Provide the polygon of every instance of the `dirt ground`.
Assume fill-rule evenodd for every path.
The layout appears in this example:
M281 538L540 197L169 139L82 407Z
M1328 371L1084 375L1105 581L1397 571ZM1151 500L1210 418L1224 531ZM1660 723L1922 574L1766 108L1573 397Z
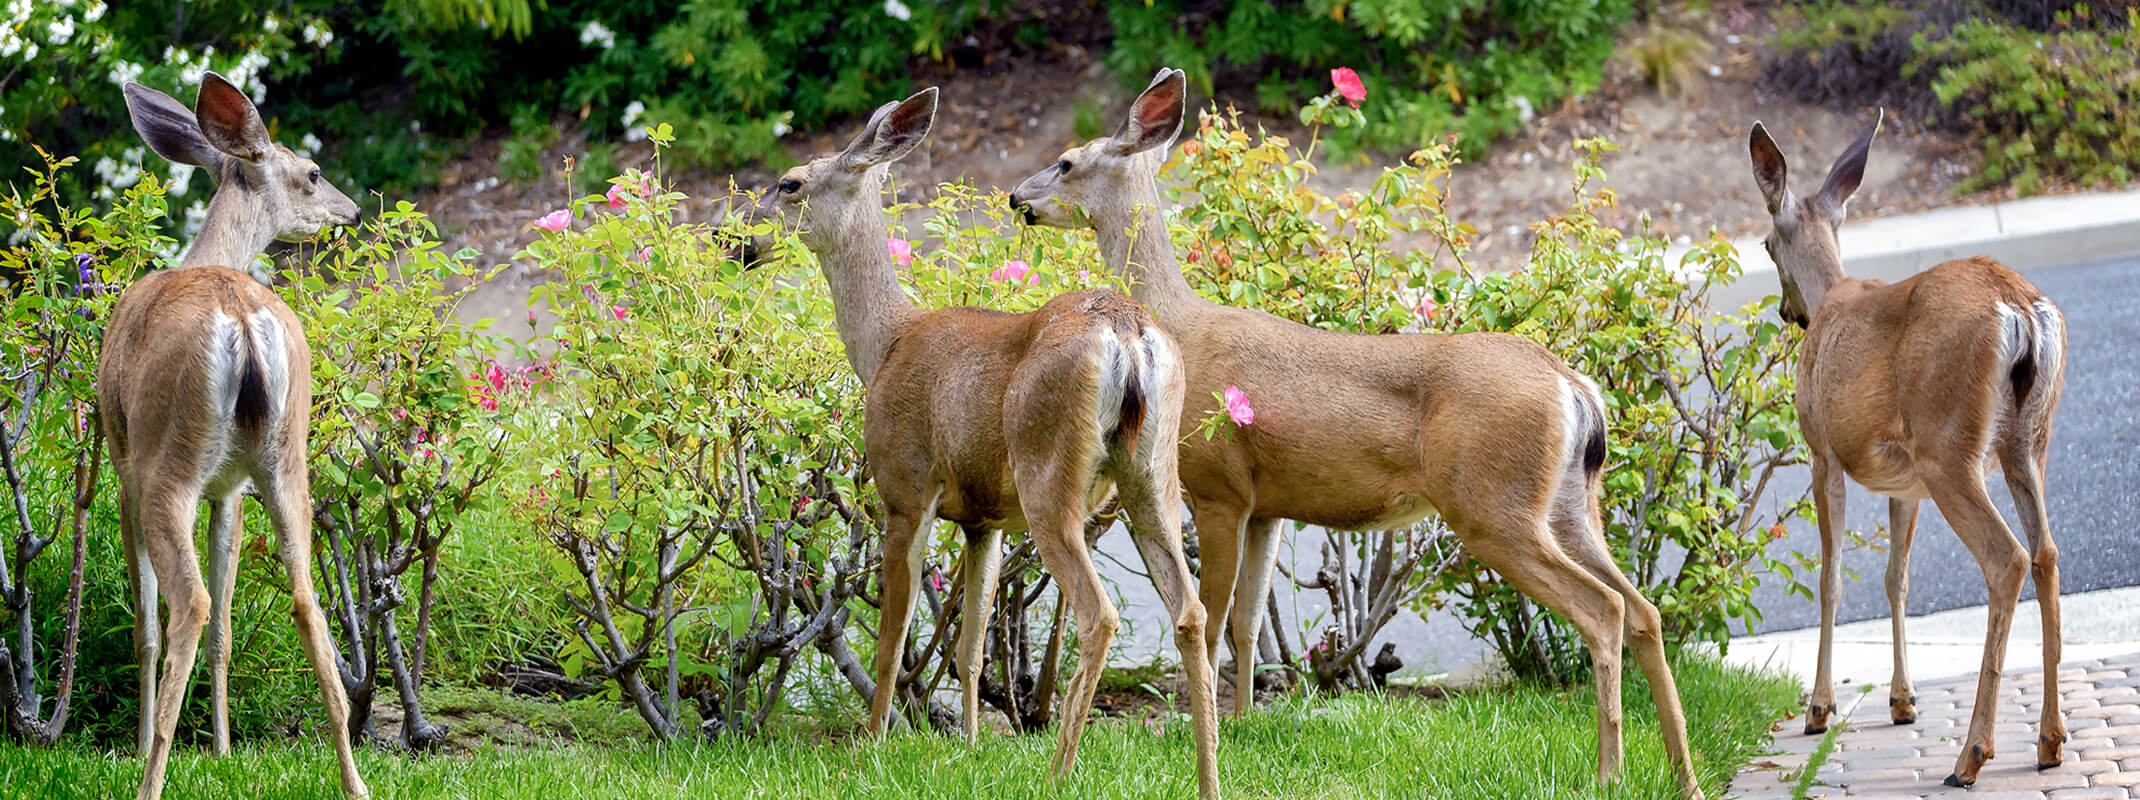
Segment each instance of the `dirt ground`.
M1799 103L1760 88L1758 79L1771 26L1765 7L1721 6L1692 24L1710 49L1692 60L1688 82L1662 94L1634 75L1625 58L1613 64L1600 91L1544 112L1522 133L1494 145L1486 159L1460 166L1453 178L1451 212L1480 231L1473 265L1489 269L1518 269L1529 247L1529 225L1560 209L1568 201L1573 138L1602 135L1621 149L1604 162L1621 202L1614 223L1632 231L1646 213L1655 233L1681 241L1704 236L1712 229L1731 237L1759 233L1767 226L1747 165L1746 136L1752 121L1765 121L1792 163L1799 191L1811 191L1835 156L1874 119L1872 109L1841 111ZM895 184L925 192L942 181L966 181L982 186L1011 187L1074 143L1078 100L1100 111L1102 127L1111 131L1135 93L1107 75L1096 51L1078 43L924 68L916 82L939 85L944 93L934 136L895 168ZM468 157L449 166L440 186L419 201L450 238L448 250L471 246L502 262L536 235L526 224L568 199L562 181L554 174L532 185L501 185L495 177L499 141L478 142ZM1954 196L1951 189L1973 161L1967 143L1890 114L1851 210L1854 218L1887 216L1991 198ZM751 189L772 181L772 171L755 166L732 173L692 169L676 175L678 189L692 196L686 219L710 219L730 185ZM541 278L516 267L470 302L466 316L496 316L507 329L524 322L526 289ZM786 150L796 159L843 146L859 122L847 119L823 130L791 133ZM1368 185L1382 167L1364 161L1327 165L1317 181L1326 193ZM552 163L584 149L584 138L572 129L551 152ZM1279 132L1304 142L1297 123L1286 119L1254 119ZM644 163L650 151L638 144L623 149L621 164Z

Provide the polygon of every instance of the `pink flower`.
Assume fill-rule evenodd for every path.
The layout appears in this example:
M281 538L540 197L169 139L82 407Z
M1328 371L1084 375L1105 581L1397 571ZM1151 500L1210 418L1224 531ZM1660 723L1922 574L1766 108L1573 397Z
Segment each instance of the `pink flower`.
M528 324L532 327L537 324L537 319L536 312L531 306L527 311L527 318Z
M617 320L623 320L627 318L629 309L622 305L612 305L610 309L611 312Z
M1037 272L1031 270L1027 263L1021 260L1011 260L989 274L990 280L1014 283L1023 282L1028 285L1037 285L1040 278Z
M1083 269L1085 270L1080 270L1079 275L1081 282L1089 283L1091 280L1091 274L1089 269Z
M493 389L503 389L506 382L506 373L497 363L493 362L486 369L484 374L487 381Z
M1354 70L1348 67L1340 67L1331 70L1331 79L1335 88L1354 108L1358 108L1360 104L1366 97L1366 91L1362 82Z
M626 195L626 186L620 183L611 185L605 195L608 207L612 210L623 210L627 205Z
M1413 309L1414 313L1418 316L1423 324L1430 321L1438 310L1438 304L1433 300L1431 295L1423 295L1419 302Z
M533 223L536 228L551 232L560 232L569 226L573 219L573 213L568 209L560 209L543 216Z
M1224 392L1224 401L1227 412L1233 423L1238 426L1246 426L1252 424L1254 420L1254 412L1245 393L1237 386L1230 385Z
M643 198L653 196L652 181L636 181L620 176L605 194L608 207L613 210L622 210L627 206L627 194L637 194Z
M898 266L908 266L913 259L913 252L911 244L905 240L897 238L887 238L887 244L890 255Z
M939 593L944 590L944 581L941 570L932 570L930 578L931 584L934 590Z
M638 262L644 263L649 261L651 257L651 246L640 248L634 255L632 259Z
M487 391L482 393L478 401L479 405L486 410L493 411L497 410L498 404L496 395Z
M396 408L391 411L392 417L397 420L406 420L408 416L407 412L400 408Z

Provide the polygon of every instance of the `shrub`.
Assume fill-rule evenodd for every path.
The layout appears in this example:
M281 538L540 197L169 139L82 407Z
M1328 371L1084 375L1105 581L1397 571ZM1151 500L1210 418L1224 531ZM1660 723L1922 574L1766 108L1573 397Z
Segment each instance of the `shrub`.
M2056 183L2096 186L2129 184L2140 161L2140 134L2128 108L2140 94L2140 77L2132 70L2134 30L2140 8L2122 0L2109 3L2023 3L2006 0L1970 0L1860 3L1828 0L1777 12L1776 54L1764 66L1764 82L1800 99L1853 110L1877 104L1979 142L1979 169L1957 184L1965 192L2009 186L2026 195Z
M1366 107L1368 125L1332 132L1331 143L1349 152L1367 148L1407 152L1452 131L1460 133L1459 146L1471 156L1553 105L1596 88L1613 48L1616 28L1630 17L1636 4L1627 0L1395 0L1349 3L1311 1L1276 4L1255 0L1202 3L1162 0L1109 4L1115 44L1105 58L1125 83L1141 87L1159 65L1181 68L1207 96L1219 82L1253 85L1258 106L1268 113L1290 113L1303 99L1325 92L1329 68L1348 65L1358 71L1374 101Z

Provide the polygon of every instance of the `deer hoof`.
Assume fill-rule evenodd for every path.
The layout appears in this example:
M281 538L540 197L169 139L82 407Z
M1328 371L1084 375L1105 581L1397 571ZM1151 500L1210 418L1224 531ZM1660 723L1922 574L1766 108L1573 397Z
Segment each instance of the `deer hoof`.
M2063 761L2063 745L2065 741L2065 736L2042 735L2038 740L2037 767L2040 771L2060 766Z
M1832 703L1825 705L1814 704L1808 707L1804 732L1808 735L1818 735L1826 732L1831 715L1836 711L1836 706Z
M1968 787L1976 782L1978 773L1984 764L1993 757L1991 751L1983 745L1971 745L1968 751L1957 765L1957 769L1945 779L1946 785L1954 787Z
M1964 780L1954 773L1950 773L1944 780L1945 786L1960 788L1965 788L1973 784L1975 780Z
M1901 725L1913 724L1918 720L1915 705L1917 699L1915 695L1905 697L1890 697L1890 706L1891 719L1894 724Z

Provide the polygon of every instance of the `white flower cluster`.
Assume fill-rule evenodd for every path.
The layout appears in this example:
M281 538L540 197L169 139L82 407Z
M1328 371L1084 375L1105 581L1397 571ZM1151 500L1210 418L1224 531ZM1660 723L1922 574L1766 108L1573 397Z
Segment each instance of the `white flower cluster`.
M101 19L106 10L106 4L101 0L93 0L86 8L84 14L84 20L87 22L95 22Z
M124 86L127 82L138 80L144 71L145 65L128 62L122 59L113 65L107 76L114 85Z
M330 29L316 20L308 21L301 35L304 41L325 49L333 40L335 36Z
M322 143L313 133L308 131L300 138L299 148L295 151L299 156L309 158L313 156L320 150Z
M240 58L238 63L222 74L244 92L256 103L263 102L265 95L265 85L260 73L271 63L268 57L256 51L250 51Z
M579 40L584 45L599 45L604 51L614 49L616 42L615 33L598 21L589 20L583 27L580 33Z
M118 191L131 187L139 180L141 173L141 161L146 152L140 147L130 147L121 153L117 161L108 156L100 157L93 167L101 186L95 194L99 199L111 200Z
M911 20L911 11L901 0L885 0L883 7L887 15L902 21Z
M636 142L646 138L646 133L643 127L634 125L646 109L644 103L636 99L626 106L620 123L625 129L625 139L629 142Z
M195 200L185 211L182 240L189 241L196 239L207 215L206 205L203 201Z
M75 31L74 19L70 16L62 16L56 20L51 22L46 26L48 35L47 40L52 46L61 46L67 43L72 37Z
M23 62L29 62L37 57L40 47L36 41L19 35L18 31L25 28L35 7L30 0L8 0L6 7L8 22L0 27L0 57L14 57L19 54Z

